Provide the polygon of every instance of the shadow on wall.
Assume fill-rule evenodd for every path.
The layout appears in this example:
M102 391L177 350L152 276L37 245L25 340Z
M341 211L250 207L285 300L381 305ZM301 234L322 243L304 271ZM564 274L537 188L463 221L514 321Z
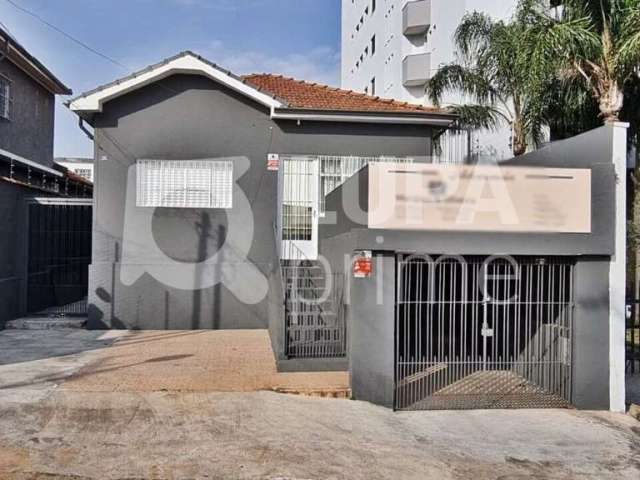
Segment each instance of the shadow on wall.
M224 263L224 257L221 249L226 238L226 228L223 224L218 224L216 230L215 237L211 235L212 225L210 217L207 213L202 212L200 216L200 221L195 224L195 228L198 238L198 249L197 262L204 262L209 258L208 241L213 238L216 246L216 251L220 253L219 263ZM217 283L212 289L213 298L212 303L213 307L211 329L216 330L220 328L221 303L222 299L221 294L221 284ZM202 312L202 290L194 290L193 295L193 301L191 325L192 330L199 330L202 326L201 318ZM203 268L197 268L195 274L195 283L197 284L203 281ZM168 313L168 291L164 295ZM168 325L168 314L165 317L165 325ZM214 275L218 275L222 272L217 271Z
M93 291L99 301L97 305L92 303L88 305L89 329L126 329L139 330L144 324L157 329L171 330L176 329L180 330L189 329L193 330L229 328L229 318L225 326L222 318L224 307L223 302L227 302L227 309L232 308L231 292L227 291L222 284L218 283L209 288L191 291L175 291L155 282L147 287L139 286L141 291L134 295L144 294L143 288L147 288L153 298L159 297L157 302L162 305L162 312L158 311L155 319L143 318L137 320L117 317L118 305L122 300L118 287L118 264L120 245L115 244L116 262L112 265L110 288L98 287ZM216 264L221 264L225 262L223 247L228 233L226 225L211 219L209 212L200 212L197 217L190 226L196 234L195 255L186 260L172 256L173 261L201 263L219 253ZM199 266L195 270L195 284L207 283L207 275L220 276L221 270L211 272L211 264ZM181 307L176 302L184 302L190 296L190 305L185 313L187 318L182 318L176 325L176 319L171 317ZM259 305L244 306L253 311L256 318L265 316ZM268 278L274 273L275 265L269 265L269 272L263 272ZM111 306L103 309L99 305L100 303ZM129 291L135 292L134 287Z

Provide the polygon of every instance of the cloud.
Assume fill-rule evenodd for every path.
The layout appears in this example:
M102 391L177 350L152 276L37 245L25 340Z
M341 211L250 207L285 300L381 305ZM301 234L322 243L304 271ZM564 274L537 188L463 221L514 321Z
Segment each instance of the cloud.
M235 51L227 49L221 41L215 40L209 44L205 51L199 52L210 60L237 74L262 73L273 73L335 86L339 86L340 70L340 55L338 51L327 46L318 46L308 51L291 53L276 56L257 51Z

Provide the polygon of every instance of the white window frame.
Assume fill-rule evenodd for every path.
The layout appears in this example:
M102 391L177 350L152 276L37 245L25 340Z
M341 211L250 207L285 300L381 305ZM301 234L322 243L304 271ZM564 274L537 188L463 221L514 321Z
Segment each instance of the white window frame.
M137 182L136 207L207 209L231 209L233 205L233 162L229 160L155 160L139 159L136 166Z
M0 74L0 96L4 101L2 104L3 108L0 109L0 117L7 120L11 120L11 113L12 97L11 99L12 84L11 80L4 76Z

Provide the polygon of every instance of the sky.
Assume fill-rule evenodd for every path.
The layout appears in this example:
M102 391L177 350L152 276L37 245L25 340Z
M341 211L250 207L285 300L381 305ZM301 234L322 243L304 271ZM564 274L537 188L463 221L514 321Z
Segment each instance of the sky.
M258 72L280 73L302 79L338 86L340 74L340 0L12 0L17 4L29 10L48 22L126 67L118 66L80 46L36 19L12 6L7 0L0 0L0 22L15 38L44 64L77 95L81 93L145 67L184 50L191 50L238 74ZM92 145L77 126L77 117L62 105L69 97L58 96L56 103L56 125L54 151L57 157L93 157Z

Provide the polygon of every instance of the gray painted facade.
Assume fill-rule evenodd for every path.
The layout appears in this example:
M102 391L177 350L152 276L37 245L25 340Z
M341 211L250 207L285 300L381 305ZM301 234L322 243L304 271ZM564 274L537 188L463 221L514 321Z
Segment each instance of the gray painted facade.
M95 172L93 248L89 293L90 328L197 329L226 328L269 328L276 353L280 356L282 351L283 298L279 262L274 229L277 220L278 172L267 170L267 153L310 155L407 156L426 156L431 149L431 127L423 125L370 124L284 120L272 120L267 108L228 88L203 76L177 74L105 103L102 111L89 118L95 132ZM128 172L138 159L157 159L172 160L246 156L250 162L247 172L238 179L234 197L243 193L251 204L254 226L253 237L247 260L257 267L268 282L269 289L266 298L252 306L241 302L223 285L192 291L168 287L146 273L132 285L123 285L121 278L123 242L137 242L125 230L125 214ZM212 256L228 236L227 227L240 212L235 209L174 209L158 208L153 215L153 238L165 255L180 262L198 262ZM156 261L139 251L136 258L128 257L127 262L138 265ZM204 268L202 275L215 275L216 264Z
M10 120L0 118L0 148L30 160L49 167L53 165L54 108L55 104L54 94L50 92L10 61L5 59L0 62L0 75L9 80L11 84L12 105L10 111Z
M320 226L320 254L326 256L333 269L342 272L345 268L344 254L350 255L356 250L372 250L374 255L374 272L380 272L385 278L350 278L351 302L347 309L347 323L349 331L349 357L354 397L393 407L394 353L395 256L399 253L470 255L508 254L512 255L565 256L575 259L572 383L573 404L585 409L610 409L610 317L615 308L610 303L610 283L609 270L615 248L616 212L615 205L616 177L612 158L615 146L614 126L607 126L508 161L512 165L577 168L589 168L592 172L592 232L588 234L522 234L395 231L367 229L368 173L366 167L326 198L327 212L336 212L336 224ZM361 214L348 216L343 207L354 205L354 199L359 199Z
M0 28L0 41L3 45L0 61L0 76L10 83L10 98L9 119L0 118L0 149L12 156L27 160L28 164L8 157L0 153L0 230L0 330L6 321L26 313L25 299L27 250L26 245L26 213L25 198L32 196L52 196L52 181L56 178L50 174L53 166L54 118L55 94L72 93L37 60ZM49 183L43 185L43 171ZM59 172L58 180L64 176ZM40 164L47 170L40 170Z

